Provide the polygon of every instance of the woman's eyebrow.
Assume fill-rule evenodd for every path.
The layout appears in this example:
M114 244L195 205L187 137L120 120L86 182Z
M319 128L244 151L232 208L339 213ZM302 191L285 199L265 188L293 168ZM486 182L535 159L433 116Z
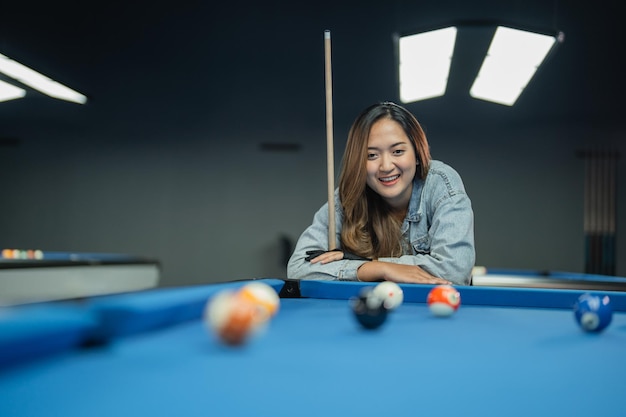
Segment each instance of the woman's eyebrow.
M391 148L401 145L406 145L407 143L408 142L403 141L392 144L388 147ZM376 147L368 146L367 150L378 150L381 148Z

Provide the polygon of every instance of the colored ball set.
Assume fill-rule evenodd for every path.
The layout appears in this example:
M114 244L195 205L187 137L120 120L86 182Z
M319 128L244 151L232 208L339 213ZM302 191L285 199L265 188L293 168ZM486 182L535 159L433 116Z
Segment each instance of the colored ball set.
M362 289L357 297L351 298L351 306L355 317L360 325L366 329L377 329L386 321L390 312L394 310L402 304L404 297L403 291L399 285L393 282L385 281L373 287L369 286ZM457 311L461 302L461 298L459 292L453 287L449 285L437 285L428 293L427 303L432 314L438 317L449 317Z
M574 313L575 319L579 326L586 332L598 333L604 330L612 321L612 308L610 302L610 298L606 295L593 295L589 293L584 293L576 301L574 305Z
M225 344L233 346L241 345L254 336L262 331L277 313L280 306L280 300L276 291L269 285L259 282L252 282L237 290L223 290L212 297L207 301L204 312L204 321L206 326L219 340Z
M205 325L223 343L233 346L241 345L264 329L280 309L280 299L274 288L262 282L252 282L236 290L224 290L216 294L207 301L204 312ZM404 303L404 294L402 288L396 283L386 281L374 286L364 287L358 295L350 300L352 311L359 324L366 329L377 329L385 323L390 313ZM578 298L574 305L574 315L577 323L584 332L600 333L612 322L612 309L609 296L586 293ZM451 285L437 285L429 291L426 302L432 315L438 317L450 317L457 311L461 303L460 293Z
M34 250L28 249L30 250L10 249L3 249L1 252L1 257L4 259L35 259L40 260L44 258L44 253L40 250Z

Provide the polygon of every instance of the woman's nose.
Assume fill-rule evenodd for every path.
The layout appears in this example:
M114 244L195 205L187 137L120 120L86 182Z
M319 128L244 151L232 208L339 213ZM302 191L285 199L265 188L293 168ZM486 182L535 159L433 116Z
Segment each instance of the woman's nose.
M388 172L392 170L394 166L391 158L387 155L382 155L380 159L380 163L379 170L383 172Z

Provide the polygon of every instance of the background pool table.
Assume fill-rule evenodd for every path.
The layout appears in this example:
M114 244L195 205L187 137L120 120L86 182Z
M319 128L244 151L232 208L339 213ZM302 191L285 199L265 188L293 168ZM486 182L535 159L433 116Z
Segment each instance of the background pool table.
M0 259L0 307L29 303L79 298L155 288L159 283L161 267L159 261L125 254L111 253L100 253L40 251L38 258L26 257L32 256L34 251L16 250L3 250Z
M88 299L78 303L50 303L5 310L0 329L0 416L91 416L348 416L582 416L623 417L626 413L626 293L601 290L611 296L615 312L610 326L601 334L583 333L574 321L571 305L584 290L481 286L460 288L463 304L455 316L445 319L432 317L425 304L429 285L402 285L406 301L376 332L361 329L352 315L347 300L367 284L350 282L289 281L262 279L282 294L280 312L263 334L238 349L224 346L208 333L200 319L204 305L218 291L240 287L248 281L182 288L160 289Z

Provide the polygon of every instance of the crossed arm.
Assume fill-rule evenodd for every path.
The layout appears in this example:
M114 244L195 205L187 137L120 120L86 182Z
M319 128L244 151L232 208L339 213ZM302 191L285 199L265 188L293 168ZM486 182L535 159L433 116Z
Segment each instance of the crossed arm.
M451 284L451 282L430 274L418 266L392 263L381 261L371 260L362 264L357 270L357 278L361 281L367 282L384 280L402 283L448 284ZM338 250L325 252L309 260L313 264L318 263L323 265L332 262L344 259L344 253Z

